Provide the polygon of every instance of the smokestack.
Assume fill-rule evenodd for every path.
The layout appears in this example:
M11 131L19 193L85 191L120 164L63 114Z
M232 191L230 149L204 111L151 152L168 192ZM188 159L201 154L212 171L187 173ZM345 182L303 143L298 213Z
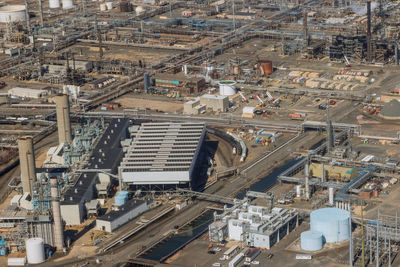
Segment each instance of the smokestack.
M304 45L305 47L309 46L308 28L307 15L307 11L304 11L303 18L303 35Z
M70 112L68 95L63 94L59 94L54 97L54 100L56 104L57 124L58 127L59 143L72 143L72 139L70 121L69 114Z
M372 60L371 42L371 3L369 0L367 3L367 62L371 62Z
M306 199L308 200L310 198L309 181L309 160L308 158L305 166L305 191Z
M326 127L327 135L327 152L329 153L333 150L334 144L334 136L332 122L330 118L330 110L329 106L330 106L329 100L328 98L327 109L327 123Z
M25 9L26 17L27 29L29 36L31 33L31 27L30 23L29 10L28 0L25 0Z
M33 185L36 180L35 164L35 160L33 144L33 138L29 136L24 136L26 137L21 137L18 141L19 154L20 162L21 176L21 180L23 191L23 193L29 193L32 197L32 191Z
M50 180L51 190L52 207L53 213L53 217L54 223L53 227L54 233L54 243L57 250L61 250L64 249L64 238L63 227L60 210L60 205L58 193L58 185L57 178L52 177Z
M40 19L41 26L43 26L43 14L42 1L40 0L38 0L39 11Z

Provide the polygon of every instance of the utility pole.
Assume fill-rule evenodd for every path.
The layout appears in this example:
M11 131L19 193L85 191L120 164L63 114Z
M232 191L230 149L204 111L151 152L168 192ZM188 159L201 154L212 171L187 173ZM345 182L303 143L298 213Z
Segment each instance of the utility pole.
M233 18L232 24L233 22L233 28L234 32L236 31L236 27L235 12L235 0L232 0L232 9L233 15L232 20Z
M363 204L362 202L361 209L361 229L362 245L361 243L362 247L362 267L365 267L365 250L364 241L365 243L364 238L364 227L363 210Z
M378 214L377 225L376 242L376 253L375 257L376 261L376 267L379 267L379 226L380 212L378 208Z
M349 200L349 231L350 235L349 250L349 266L352 267L353 265L353 245L352 228L352 224L351 207L351 203Z
M99 53L100 61L102 60L103 56L102 41L101 32L98 25L98 21L99 20L95 19L95 29L97 33L99 48Z

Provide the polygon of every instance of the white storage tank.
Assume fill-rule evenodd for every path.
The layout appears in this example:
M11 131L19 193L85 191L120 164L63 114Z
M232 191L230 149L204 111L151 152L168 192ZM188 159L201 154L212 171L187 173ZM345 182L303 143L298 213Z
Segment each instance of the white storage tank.
M301 248L302 250L311 251L317 251L322 249L323 245L323 237L322 233L318 232L308 231L306 231L301 233Z
M219 86L219 94L223 96L230 96L236 94L236 82L232 80L223 80L218 82Z
M49 0L49 8L52 9L59 8L61 7L60 0Z
M0 23L16 22L21 21L25 21L26 19L25 5L5 5L0 7Z
M29 264L37 264L41 263L45 261L45 257L44 242L42 238L31 238L27 240L26 239L26 244L27 260Z
M106 2L107 10L111 10L113 7L113 3L111 2Z
M141 6L137 6L135 9L136 14L139 15L145 12L145 9Z
M74 3L73 0L62 0L62 3L63 9L70 9L74 7Z
M314 232L321 232L324 238L324 242L330 243L337 242L341 242L350 239L350 213L344 210L336 208L324 208L311 212L310 217L310 230Z

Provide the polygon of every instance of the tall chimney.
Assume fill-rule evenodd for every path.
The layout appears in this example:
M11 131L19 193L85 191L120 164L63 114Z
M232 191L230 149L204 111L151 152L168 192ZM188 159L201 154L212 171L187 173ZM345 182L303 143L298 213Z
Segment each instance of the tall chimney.
M70 112L68 95L63 94L59 94L54 97L54 100L56 104L57 124L58 127L59 143L65 143L67 142L71 144L72 142L72 138L70 121L69 114Z
M23 191L23 193L28 193L32 196L32 191L33 185L36 180L35 161L34 151L33 144L33 138L29 136L25 136L18 139L18 143L20 163L21 175L21 180Z
M39 11L40 19L40 23L42 27L44 23L43 16L42 0L38 0Z
M308 28L307 13L307 11L304 11L303 18L303 38L305 49L308 45L309 46Z
M30 17L29 14L29 7L28 0L25 0L25 9L26 17L27 29L29 36L31 33Z
M64 247L64 233L60 209L60 205L58 193L58 185L57 178L52 177L50 180L51 192L52 207L53 213L53 217L54 223L53 227L54 233L54 243L57 250L62 250Z
M372 60L371 42L372 41L371 38L371 3L369 0L367 3L367 62L371 62Z
M309 178L309 158L307 158L307 161L305 165L305 191L306 199L308 200L310 199L310 195Z

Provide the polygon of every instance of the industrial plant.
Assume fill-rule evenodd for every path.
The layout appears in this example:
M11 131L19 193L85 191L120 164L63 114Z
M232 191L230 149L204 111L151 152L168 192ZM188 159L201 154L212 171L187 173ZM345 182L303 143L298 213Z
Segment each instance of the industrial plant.
M218 267L255 266L358 266L365 267L400 266L400 182L400 73L399 61L400 3L393 1L191 0L103 0L95 1L73 0L7 0L0 5L0 266L211 266Z

